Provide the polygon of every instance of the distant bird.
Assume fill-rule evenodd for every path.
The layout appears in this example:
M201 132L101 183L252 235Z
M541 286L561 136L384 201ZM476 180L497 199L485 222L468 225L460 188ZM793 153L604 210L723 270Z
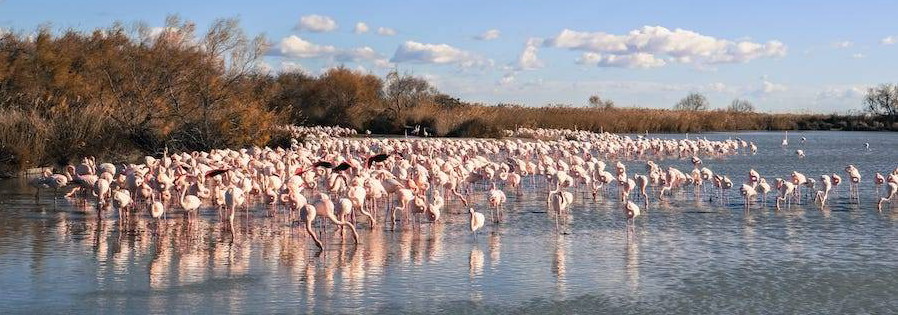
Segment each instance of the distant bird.
M805 154L803 150L799 149L800 150L796 150L796 154L798 157L800 159L805 157Z
M867 142L865 142L864 145L866 151L871 151L870 148L870 144Z
M807 141L806 137L802 136L800 142L802 144L803 144Z
M485 218L483 214L479 212L476 212L473 208L469 208L470 218L470 229L476 240L476 231L483 227L485 220Z
M783 140L782 141L781 145L784 146L788 146L788 131L786 131L785 134L785 136Z

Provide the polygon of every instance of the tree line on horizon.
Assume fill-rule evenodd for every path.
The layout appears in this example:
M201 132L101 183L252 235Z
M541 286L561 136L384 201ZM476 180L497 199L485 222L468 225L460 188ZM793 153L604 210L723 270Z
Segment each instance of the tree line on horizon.
M385 78L340 67L330 69L317 76L295 71L271 73L258 70L259 63L269 47L264 36L248 37L236 19L219 19L201 33L192 22L170 15L161 31L138 23L129 27L120 23L88 33L71 30L56 34L44 26L29 36L11 33L0 34L0 168L11 169L41 165L60 165L87 155L122 161L146 154L159 154L164 148L187 151L289 143L289 136L275 127L286 124L311 125L335 125L386 134L403 134L407 126L420 126L439 136L499 137L502 130L519 127L574 128L614 132L688 132L741 130L826 129L857 130L896 129L894 108L898 102L898 87L892 85L881 95L872 91L870 110L891 120L865 115L852 116L773 114L755 113L751 102L736 99L727 110L708 110L708 100L699 94L688 96L672 110L616 107L613 101L594 95L585 107L530 107L508 104L493 106L467 102L440 91L423 78L392 70Z

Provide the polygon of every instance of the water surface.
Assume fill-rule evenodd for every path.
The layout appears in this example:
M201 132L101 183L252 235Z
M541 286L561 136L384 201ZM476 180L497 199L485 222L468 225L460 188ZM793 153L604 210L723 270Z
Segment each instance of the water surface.
M727 199L708 201L709 195L697 196L687 190L664 202L654 200L629 236L619 204L609 196L595 201L587 194L577 193L565 236L554 232L554 217L545 212L545 188L528 188L522 197L509 193L507 221L500 226L488 226L474 239L467 229L467 214L448 214L444 222L391 231L361 223L359 246L330 233L320 254L301 228L294 228L285 215L267 216L261 207L238 219L234 236L217 219L215 209L205 208L195 226L188 226L177 211L161 222L139 214L124 223L108 212L99 218L93 208L43 194L38 205L23 179L0 180L0 313L174 313L194 312L313 313L405 312L598 313L745 313L749 312L890 313L898 308L898 254L892 246L898 237L898 208L888 207L877 213L873 172L888 172L898 166L898 137L893 133L841 132L790 133L790 147L780 148L781 132L691 134L715 140L736 137L757 142L760 153L704 160L708 167L741 183L751 167L770 180L797 170L815 178L836 172L844 177L844 165L855 164L864 175L859 202L849 201L846 184L823 210L808 202L775 212L771 200L746 212L736 190ZM691 170L691 163L687 159L659 161L661 165ZM626 161L632 171L644 173L644 161ZM807 158L796 159L794 149L804 149ZM873 151L864 151L863 142L869 142ZM481 191L474 202L485 204ZM464 210L451 202L453 212Z

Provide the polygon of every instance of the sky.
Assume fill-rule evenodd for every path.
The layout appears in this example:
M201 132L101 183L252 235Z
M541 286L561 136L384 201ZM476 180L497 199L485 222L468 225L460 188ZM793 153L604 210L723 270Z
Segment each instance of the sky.
M116 21L128 23L141 21L155 27L163 27L166 16L174 14L195 22L201 31L218 18L238 18L247 34L265 34L271 48L258 67L274 73L299 69L315 76L333 67L341 66L381 76L394 69L427 79L441 91L468 101L490 104L505 103L539 106L551 103L585 107L590 94L613 100L619 106L670 108L687 93L698 92L708 96L712 108L725 108L734 98L748 99L762 112L845 112L862 110L862 97L868 87L895 81L898 47L898 1L534 1L394 1L84 1L0 0L0 32L12 31L26 34L45 24L56 30L106 28Z

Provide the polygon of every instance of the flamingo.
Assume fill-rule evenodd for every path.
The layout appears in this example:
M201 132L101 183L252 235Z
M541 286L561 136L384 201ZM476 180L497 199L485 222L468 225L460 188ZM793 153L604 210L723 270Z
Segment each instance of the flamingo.
M776 204L776 208L780 210L780 201L785 201L789 198L794 194L795 186L792 182L786 181L778 177L776 180L778 190L780 195L777 199Z
M186 183L181 190L181 195L179 201L180 206L184 210L187 215L188 219L190 219L192 214L194 215L198 214L198 210L201 204L200 200L197 196L193 195L187 195L187 191L189 187Z
M820 207L824 207L828 198L829 193L832 188L832 183L831 179L829 175L821 175L821 182L824 188L820 191L817 191L815 199L820 201Z
M335 212L335 205L331 200L328 194L324 193L319 193L319 199L315 206L317 216L321 216L325 217L334 223L341 226L349 227L353 234L354 242L358 245L358 235L354 226L348 222L344 221L338 219Z
M627 221L628 225L632 225L635 221L635 218L639 216L640 214L640 207L631 201L627 201L627 202L624 208L626 217L627 217Z
M151 195L151 209L150 213L153 218L157 219L161 218L164 214L165 212L165 208L162 202L158 201L155 199L155 195Z
M859 198L858 185L861 181L861 176L859 170L853 165L849 165L844 169L848 175L850 179L849 188L849 197L852 198L852 191L854 192L854 196L856 199Z
M229 222L233 224L235 216L236 208L242 206L245 202L245 195L243 189L235 186L232 186L225 190L224 197L224 204L227 209L228 213L228 218Z
M757 195L757 192L754 186L747 184L742 184L740 191L744 198L744 203L746 208L750 207L751 203Z
M433 200L428 207L430 213L430 217L431 221L436 222L438 221L441 215L441 210L445 203L444 198L440 194L438 190L434 190L432 195Z
M874 183L876 186L877 195L881 194L881 188L883 184L884 184L886 180L884 176L880 173L878 171L875 175L874 179Z
M760 178L758 182L757 189L759 190L758 192L762 194L763 198L763 201L766 205L766 198L767 194L771 191L771 187L764 178Z
M879 202L878 203L878 211L882 212L882 204L885 202L890 202L891 204L891 199L895 197L898 192L898 183L893 182L889 181L891 182L888 182L888 193L886 197L881 198Z
M124 189L118 189L112 192L112 196L113 202L113 206L119 210L120 218L124 218L123 214L125 210L132 204L133 200L131 196L129 191Z
M304 222L305 227L307 232L312 238L319 250L323 250L323 245L318 236L316 232L312 229L312 224L315 220L317 211L315 206L308 204L300 208L300 215Z
M559 219L560 217L563 221L566 217L566 210L570 205L573 201L573 194L569 192L561 190L561 185L556 183L556 190L549 193L549 202L550 208L555 214L556 230L559 230Z
M493 217L494 222L497 223L501 222L502 210L503 206L506 201L506 197L505 193L501 190L497 189L496 184L492 183L492 188L489 192L488 191L489 195L488 199L491 207L491 214L494 209L495 213Z
M469 208L470 217L469 221L470 225L470 229L476 241L476 232L484 226L485 218L483 214L479 212L476 212L473 208Z

